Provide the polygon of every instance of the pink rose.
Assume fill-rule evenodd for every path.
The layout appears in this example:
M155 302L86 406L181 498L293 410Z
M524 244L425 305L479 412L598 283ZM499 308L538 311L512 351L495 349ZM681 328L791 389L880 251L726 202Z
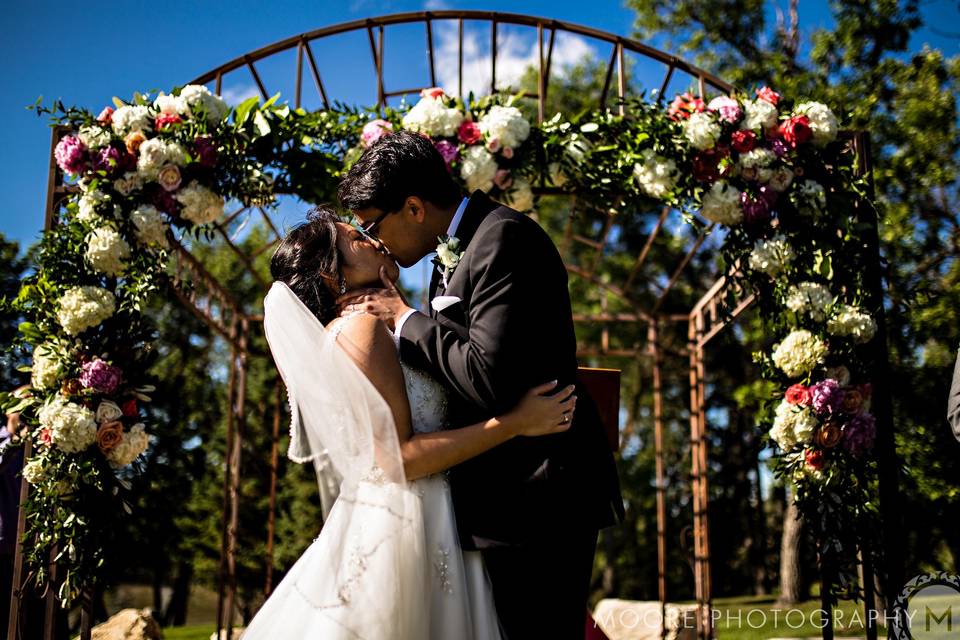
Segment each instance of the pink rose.
M812 132L810 125L809 118L803 115L792 117L780 125L779 132L783 138L790 147L794 148L808 141L812 138Z
M112 122L112 114L114 113L114 109L110 106L106 106L97 117L98 122L105 124L108 124Z
M501 144L498 138L493 138L488 140L486 146L487 150L491 152L491 153L495 153L501 149Z
M438 87L432 87L434 88L423 89L421 92L421 97L428 97L436 99L443 97L445 93L443 89Z
M806 449L804 454L805 464L810 469L818 471L823 469L825 462L823 452L817 449Z
M502 156L506 159L512 159L514 155L514 149L510 147L503 147L501 151Z
M44 427L40 433L40 440L43 444L48 446L52 444L52 433L50 428Z
M155 129L158 131L170 125L182 122L181 117L176 114L162 113L155 118Z
M461 123L457 133L459 141L467 145L472 145L481 141L482 137L481 131L477 123L465 120Z
M668 108L668 114L673 120L688 119L693 113L705 111L706 106L702 99L694 96L689 92L677 96Z
M364 125L361 135L361 145L366 148L370 146L381 138L391 133L393 129L393 125L388 121L381 119L375 119Z
M741 107L737 101L727 96L719 96L710 101L707 107L709 110L716 111L719 115L720 119L730 123L734 123L738 121L742 115Z
M763 87L756 90L756 94L759 99L767 102L777 107L781 96L779 94L768 87Z
M506 191L511 186L513 182L512 176L510 171L506 169L498 169L496 172L493 180L495 185L502 191Z
M181 185L181 175L179 169L176 165L165 165L159 172L157 180L163 189L169 192L176 190Z
M80 378L80 382L82 386L101 393L109 394L113 393L120 384L122 379L122 373L120 369L109 364L105 361L95 357L94 359L83 363L81 367L82 372Z

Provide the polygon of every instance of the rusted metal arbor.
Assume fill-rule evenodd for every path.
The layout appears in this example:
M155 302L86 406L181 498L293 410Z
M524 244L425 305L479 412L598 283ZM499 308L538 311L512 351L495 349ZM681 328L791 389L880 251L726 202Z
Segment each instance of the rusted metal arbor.
M580 356L592 358L613 357L648 360L652 379L656 463L658 591L662 613L666 604L667 515L662 380L664 354L680 355L689 362L689 435L693 513L693 570L699 638L712 638L707 433L704 352L710 341L751 304L752 297L733 290L723 274L689 311L673 311L668 298L714 227L695 234L671 273L650 274L647 260L667 225L677 221L679 213L665 206L655 218L626 278L614 284L600 274L617 234L619 211L592 211L593 219L586 229L569 215L563 228L561 249L572 279L618 300L621 311L579 314L574 318L578 325L593 327L597 340L580 344ZM437 33L456 34L457 67L456 90L464 93L464 38L471 28L489 31L489 91L494 92L504 88L498 80L497 57L505 36L524 31L535 36L537 92L527 95L536 100L538 120L542 121L552 76L552 62L559 35L586 38L609 56L597 108L613 104L624 114L623 99L629 96L628 68L659 69L658 101L669 88L695 86L702 96L732 92L732 85L669 54L629 39L574 24L523 15L473 11L439 11L400 14L355 21L300 34L234 59L192 80L221 93L227 81L253 82L265 100L271 92L262 69L280 56L292 54L293 102L298 107L304 103L304 79L306 75L321 109L331 102L314 49L319 41L354 34L368 40L371 62L368 69L379 107L393 98L438 85ZM245 397L248 358L253 354L249 345L252 331L262 331L262 312L243 308L230 293L230 283L216 280L185 244L174 242L171 292L230 345L230 362L219 601L217 627L231 633L236 610L236 553L242 440L248 415ZM254 266L253 260L276 245L283 236L268 210L241 206L215 225L216 232L265 291L269 284ZM385 41L392 28L422 27L428 74L422 86L394 89L385 74ZM267 524L266 595L271 592L278 449L283 392L277 375L272 426L270 517ZM262 218L273 238L251 252L244 252L233 240L231 228L242 216ZM46 216L47 229L56 223L60 205L68 191L56 169L51 146L50 180ZM617 326L643 327L646 340L630 346L614 344ZM663 335L686 328L686 343L666 349ZM52 625L47 624L46 638L53 638ZM10 638L16 624L14 607ZM54 146L62 132L54 131Z

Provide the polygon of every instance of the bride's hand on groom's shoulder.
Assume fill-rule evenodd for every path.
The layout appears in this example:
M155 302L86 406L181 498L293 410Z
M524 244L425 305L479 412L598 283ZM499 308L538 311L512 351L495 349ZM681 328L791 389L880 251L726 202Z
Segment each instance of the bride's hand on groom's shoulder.
M384 288L366 288L353 290L340 297L337 302L341 317L359 312L365 312L376 316L385 323L390 330L394 332L396 320L412 309L394 283L387 276L385 269L381 267L380 275Z

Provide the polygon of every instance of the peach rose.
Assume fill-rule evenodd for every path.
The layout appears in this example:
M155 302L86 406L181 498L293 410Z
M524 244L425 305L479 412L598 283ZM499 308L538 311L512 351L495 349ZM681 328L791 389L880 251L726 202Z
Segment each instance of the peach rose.
M839 425L831 421L823 424L817 431L815 435L815 440L818 445L824 448L829 449L835 447L839 442L842 435L842 431Z
M140 131L133 131L126 136L124 142L129 153L136 154L138 151L142 143L146 140L146 136Z
M103 424L99 427L96 438L97 444L101 452L106 455L116 447L123 439L123 424L119 421L114 421Z

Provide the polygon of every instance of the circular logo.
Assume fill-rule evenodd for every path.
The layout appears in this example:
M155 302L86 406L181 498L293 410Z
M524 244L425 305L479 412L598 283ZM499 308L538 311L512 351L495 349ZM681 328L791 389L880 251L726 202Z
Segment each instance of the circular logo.
M918 575L906 584L894 604L892 627L894 637L898 640L943 640L960 637L960 576L943 572Z

